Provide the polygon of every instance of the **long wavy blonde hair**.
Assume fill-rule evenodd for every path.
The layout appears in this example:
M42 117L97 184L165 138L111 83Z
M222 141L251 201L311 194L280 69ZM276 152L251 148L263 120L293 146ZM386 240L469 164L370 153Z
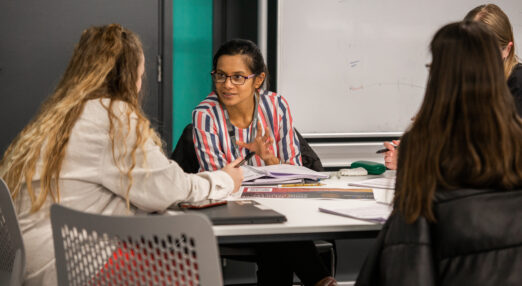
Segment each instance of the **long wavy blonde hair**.
M111 99L107 109L110 122L109 135L112 144L113 158L121 173L128 178L126 200L129 207L128 193L132 185L132 171L136 164L135 154L139 147L143 150L145 142L150 138L161 147L161 141L155 131L150 128L150 123L141 108L141 97L137 86L139 65L143 59L142 45L138 37L130 31L117 24L98 27L92 27L84 31L65 72L54 92L42 105L36 117L20 132L7 149L0 164L0 175L6 182L11 191L12 198L17 198L24 183L31 200L31 211L38 211L50 195L55 203L60 201L59 178L62 165L71 131L82 112L85 104L89 100L106 98ZM133 113L137 116L137 123L135 128L136 140L130 151L127 150L125 142L130 130L130 118ZM32 185L37 163L41 157L43 164L40 183L41 190L37 195ZM114 114L113 105L117 100L127 103L126 118L121 118ZM130 164L123 164L126 156L131 156Z

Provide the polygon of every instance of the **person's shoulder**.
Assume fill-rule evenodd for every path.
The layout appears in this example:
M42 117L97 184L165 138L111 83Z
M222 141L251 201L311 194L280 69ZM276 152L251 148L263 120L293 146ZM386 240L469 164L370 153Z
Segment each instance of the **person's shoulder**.
M211 92L205 99L198 104L198 106L207 105L214 106L219 104L219 100L215 92Z
M109 109L111 109L112 114L117 117L120 118L129 116L130 119L136 119L137 116L132 107L129 103L119 100L112 100L109 98L97 98L86 101L82 114L82 118L87 119L93 121L107 121L109 118Z
M84 110L86 109L99 110L106 110L110 103L110 99L108 98L96 98L94 99L86 100Z
M271 91L260 91L260 93L262 96L263 97L270 100L274 99L279 100L283 98L282 95L279 94L275 92Z
M97 121L96 119L100 120L104 120L108 119L108 117L107 112L110 101L110 99L106 98L96 98L98 99L93 99L86 101L83 110L82 115L81 117L89 119L92 119Z
M195 107L194 112L202 111L206 111L214 107L219 106L219 101L217 95L213 92L211 92L208 96Z
M450 203L454 206L459 206L459 204L469 204L469 201L484 200L488 201L491 198L495 198L499 201L505 200L506 201L510 201L514 197L522 198L522 186L515 189L499 189L491 188L477 189L467 188L452 190L439 190L435 192L434 203L440 205Z
M222 108L219 103L219 101L217 95L213 92L210 94L202 101L195 107L192 113L193 119L193 121L197 121L200 116L203 118L209 117L213 117L222 112Z
M130 103L120 100L116 99L102 98L103 99L94 100L99 102L101 102L100 103L106 111L110 108L112 110L113 114L117 116L130 115L131 119L137 117L136 113L133 111L135 110Z
M522 63L518 63L518 64L514 66L513 71L513 73L516 73L518 75L522 75Z
M424 216L420 216L412 223L408 223L403 215L398 211L394 211L387 220L383 228L385 231L384 245L391 246L405 244L411 245L420 244L429 244L430 236L430 224Z
M508 86L511 88L515 86L521 87L522 85L522 64L520 63L518 63L513 69L508 79Z
M283 105L284 106L288 106L288 103L285 97L282 96L282 95L275 92L269 91L261 91L261 98L268 103L270 103L275 104L279 106Z

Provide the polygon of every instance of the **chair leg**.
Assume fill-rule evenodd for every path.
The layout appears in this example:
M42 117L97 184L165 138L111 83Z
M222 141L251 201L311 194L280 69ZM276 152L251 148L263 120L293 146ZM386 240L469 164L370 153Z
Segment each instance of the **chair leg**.
M319 254L322 259L325 266L329 269L332 276L335 276L336 264L336 258L335 241L324 241L320 240L318 241L314 241L314 243L317 249Z

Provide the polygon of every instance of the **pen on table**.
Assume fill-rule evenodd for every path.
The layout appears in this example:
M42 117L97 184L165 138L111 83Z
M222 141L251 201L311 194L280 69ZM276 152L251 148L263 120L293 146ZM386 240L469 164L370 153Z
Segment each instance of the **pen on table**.
M376 151L377 154L384 153L391 150L388 150L390 149L384 148ZM398 149L398 146L394 146L395 149Z
M246 155L244 159L239 162L235 167L237 168L243 165L251 158L255 155L255 152L250 152L250 153Z
M321 183L297 183L295 184L283 184L278 186L281 187L295 187L312 186L321 186L325 184Z

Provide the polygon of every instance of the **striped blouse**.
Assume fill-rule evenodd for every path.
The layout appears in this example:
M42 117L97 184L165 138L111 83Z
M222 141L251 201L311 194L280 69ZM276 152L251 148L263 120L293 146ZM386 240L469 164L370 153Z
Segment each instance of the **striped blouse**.
M219 103L217 95L213 92L194 109L192 114L193 118L194 135L193 139L195 144L196 152L200 166L200 171L208 171L220 169L237 158L235 148L227 131L226 119L223 108ZM266 131L270 132L270 136L274 139L274 143L270 147L271 151L284 163L298 165L302 165L299 143L298 139L294 131L292 118L287 101L283 97L272 92L261 92L258 107L258 119ZM251 124L248 128L244 129L233 126L236 140L247 142L251 142L251 128L257 128ZM254 166L263 166L264 162L259 156L255 155L250 161ZM249 150L245 148L239 147L239 152L244 159Z

